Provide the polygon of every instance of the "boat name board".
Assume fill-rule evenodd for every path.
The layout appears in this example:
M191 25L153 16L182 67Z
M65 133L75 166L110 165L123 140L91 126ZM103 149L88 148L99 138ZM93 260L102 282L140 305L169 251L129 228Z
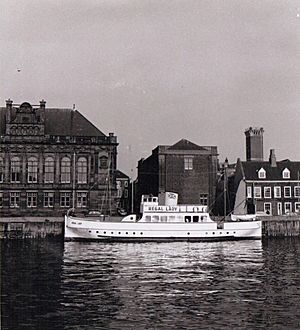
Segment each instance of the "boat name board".
M173 206L149 206L145 205L144 208L144 212L206 212L206 206L189 206L185 205Z

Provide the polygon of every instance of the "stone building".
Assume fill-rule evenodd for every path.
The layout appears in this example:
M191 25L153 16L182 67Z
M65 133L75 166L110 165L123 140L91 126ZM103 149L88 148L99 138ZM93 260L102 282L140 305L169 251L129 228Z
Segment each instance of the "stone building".
M271 149L268 162L257 155L263 155L262 143L257 143L257 139L248 139L248 129L246 132L246 149L251 151L247 155L247 161L237 160L234 184L235 195L234 208L234 213L239 214L256 213L266 215L282 215L286 214L299 213L300 209L300 162L287 160L277 161L274 149ZM255 129L259 134L261 142L264 134L262 129ZM258 150L260 145L262 150ZM255 148L252 147L254 142Z
M112 132L107 136L84 117L79 111L70 109L46 108L46 103L43 99L38 106L25 102L20 105L15 104L10 100L6 100L6 107L0 108L0 216L60 216L72 207L80 210L95 209L100 209L104 212L116 212L116 183L115 179L117 146L117 139Z
M128 176L119 170L117 170L116 173L116 178L117 198L117 202L119 214L120 213L128 214L130 211L130 196L131 198L130 189L130 180L129 176Z
M183 204L200 204L212 206L215 196L218 159L217 147L213 146L199 146L187 140L183 139L171 146L158 146L153 150L151 155L146 159L141 159L138 164L137 191L136 203L140 200L142 194L152 194L159 197L163 203L162 197L166 191L175 192L179 194L178 199L178 203Z

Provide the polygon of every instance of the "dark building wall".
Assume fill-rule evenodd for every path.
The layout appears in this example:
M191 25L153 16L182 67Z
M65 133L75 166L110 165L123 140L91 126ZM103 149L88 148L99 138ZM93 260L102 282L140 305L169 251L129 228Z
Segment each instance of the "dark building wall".
M218 158L216 147L200 147L186 140L182 140L172 146L158 146L146 160L140 160L138 168L138 196L150 193L157 196L167 191L175 192L179 194L178 202L182 204L199 204L205 200L210 205L213 203L215 195ZM191 169L185 169L185 158L191 158Z

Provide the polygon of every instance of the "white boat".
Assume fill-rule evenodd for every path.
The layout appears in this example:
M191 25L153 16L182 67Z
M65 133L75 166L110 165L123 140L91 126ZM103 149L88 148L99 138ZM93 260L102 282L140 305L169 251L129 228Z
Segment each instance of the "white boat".
M250 221L249 216L246 221L232 221L219 223L212 220L207 210L207 206L199 205L177 205L177 194L171 193L165 193L173 198L166 198L167 202L160 206L156 197L142 195L141 210L142 215L140 219L135 215L129 215L125 217L120 221L116 221L99 219L88 219L88 218L66 215L65 220L65 240L88 240L111 241L173 241L182 240L191 241L214 240L258 239L261 239L262 233L262 222L254 219Z

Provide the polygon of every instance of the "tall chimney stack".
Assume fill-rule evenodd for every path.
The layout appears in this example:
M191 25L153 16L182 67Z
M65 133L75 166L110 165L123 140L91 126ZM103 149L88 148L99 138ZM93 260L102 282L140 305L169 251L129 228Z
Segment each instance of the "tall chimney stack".
M254 128L250 127L245 131L246 141L246 160L249 161L262 161L264 160L263 153L263 136L264 130L261 126L261 128Z

